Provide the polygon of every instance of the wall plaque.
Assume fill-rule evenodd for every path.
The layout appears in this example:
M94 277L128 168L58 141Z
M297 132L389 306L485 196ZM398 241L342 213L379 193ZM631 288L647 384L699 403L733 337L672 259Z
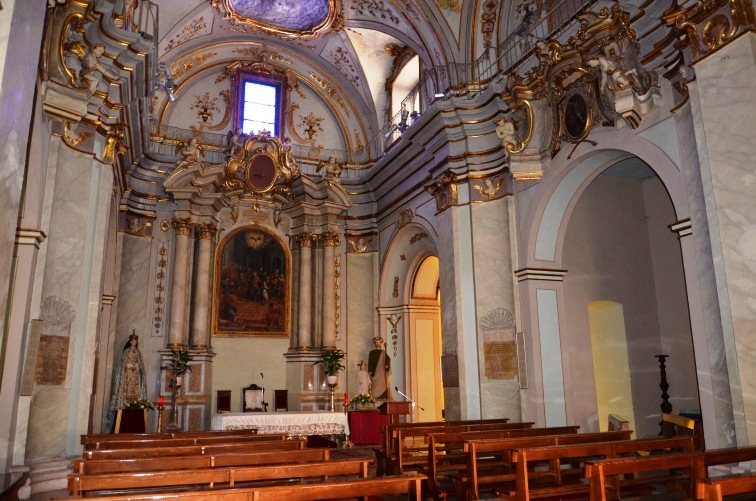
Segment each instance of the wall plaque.
M69 344L70 337L41 335L35 373L35 384L42 385L63 385L66 379L67 363Z
M518 371L516 343L513 341L489 341L484 343L485 374L488 379L516 379Z

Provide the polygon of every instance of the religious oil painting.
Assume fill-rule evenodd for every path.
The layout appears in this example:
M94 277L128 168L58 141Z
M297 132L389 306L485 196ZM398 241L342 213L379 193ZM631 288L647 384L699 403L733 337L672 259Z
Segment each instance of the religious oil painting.
M213 320L215 336L242 336L287 337L289 330L289 311L290 271L288 250L278 237L259 226L251 226L235 231L223 240L219 246L216 261Z

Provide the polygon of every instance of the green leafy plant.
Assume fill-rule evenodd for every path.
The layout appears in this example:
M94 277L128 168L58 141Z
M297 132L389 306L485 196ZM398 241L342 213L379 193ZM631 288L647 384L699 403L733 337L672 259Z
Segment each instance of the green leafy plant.
M339 349L327 349L322 352L321 359L312 365L324 364L326 375L331 376L335 376L346 368L342 363L347 353Z
M141 410L139 409L148 410L153 410L153 406L151 402L145 399L137 400L128 403L124 408L128 410Z
M188 351L181 349L176 349L170 348L171 358L168 367L165 367L177 378L191 372L191 368L190 364L193 360L193 356Z

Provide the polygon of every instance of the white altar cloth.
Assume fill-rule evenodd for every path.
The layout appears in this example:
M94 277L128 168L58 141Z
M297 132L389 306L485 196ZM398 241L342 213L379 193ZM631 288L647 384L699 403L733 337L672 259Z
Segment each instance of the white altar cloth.
M216 414L213 419L212 430L258 429L258 434L271 434L286 433L290 435L326 435L349 434L349 428L346 414L342 412L310 411L308 412L262 412L228 413Z

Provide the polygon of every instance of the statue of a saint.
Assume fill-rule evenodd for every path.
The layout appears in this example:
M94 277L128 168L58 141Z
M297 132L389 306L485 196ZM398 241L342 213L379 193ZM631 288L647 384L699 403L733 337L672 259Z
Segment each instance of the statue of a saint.
M146 375L143 360L140 352L138 348L138 337L133 330L123 349L121 357L114 376L110 404L110 411L122 409L131 402L147 399Z
M391 371L390 358L382 348L383 340L379 337L375 337L373 340L375 348L369 352L368 363L368 372L371 382L372 394L377 399L394 400L390 389L390 377Z

